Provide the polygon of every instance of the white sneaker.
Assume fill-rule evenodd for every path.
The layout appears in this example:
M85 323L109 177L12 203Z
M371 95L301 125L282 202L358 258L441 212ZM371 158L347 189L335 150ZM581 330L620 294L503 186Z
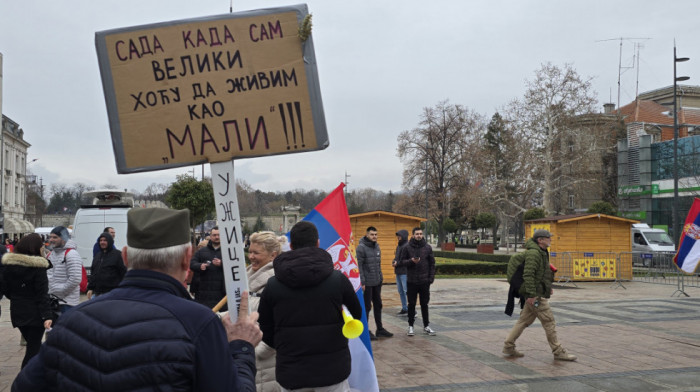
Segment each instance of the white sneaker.
M431 336L435 336L436 334L436 332L429 327L431 326L427 326L424 328L424 332L428 335Z
M413 336L415 335L414 328L413 326L409 326L407 331L407 335L409 336Z

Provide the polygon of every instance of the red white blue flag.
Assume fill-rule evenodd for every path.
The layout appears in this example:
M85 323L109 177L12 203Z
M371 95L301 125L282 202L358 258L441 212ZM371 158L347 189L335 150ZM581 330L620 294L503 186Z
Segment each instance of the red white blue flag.
M359 301L362 306L362 321L364 325L364 330L360 337L348 340L352 359L352 369L348 381L352 389L367 392L379 391L369 334L369 331L359 273L359 268L349 245L352 231L343 191L345 185L342 183L316 206L303 220L314 223L319 233L320 247L324 249L332 256L335 269L344 273L349 279L355 289Z
M679 242L678 251L674 259L676 266L683 271L690 274L694 274L698 269L698 265L700 261L700 199L695 198L685 222Z

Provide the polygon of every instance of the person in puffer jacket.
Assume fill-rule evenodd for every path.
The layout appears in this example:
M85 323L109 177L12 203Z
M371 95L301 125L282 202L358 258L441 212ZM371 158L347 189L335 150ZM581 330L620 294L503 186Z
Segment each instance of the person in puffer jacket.
M82 303L63 315L49 333L39 352L18 375L12 386L12 391L96 391L107 392L130 391L204 391L208 392L255 391L255 367L254 348L261 340L262 334L257 324L257 312L248 313L248 291L243 292L240 301L240 311L236 323L232 323L228 313L218 315L206 307L193 301L184 286L192 250L190 241L189 212L159 208L132 208L127 214L127 246L122 254L130 269L119 286L107 294Z
M431 336L435 336L436 332L430 327L428 306L430 298L430 286L434 282L435 274L435 259L433 255L432 248L427 242L423 236L423 230L419 227L415 227L412 231L412 237L409 241L401 250L401 255L397 261L397 265L406 267L407 275L408 326L407 336L415 336L414 326L417 297L420 299L421 315L425 334Z
M118 286L127 271L123 261L121 252L115 249L113 237L108 233L101 233L98 239L99 251L93 258L91 269L91 273L88 280L87 293L88 300L95 296L105 294Z
M61 315L80 303L80 284L82 280L82 259L78 252L76 243L71 239L67 228L60 226L56 226L50 233L49 240L52 250L48 257L53 267L47 271L49 286L49 294L53 294L66 302L61 304L59 310Z
M383 308L381 296L381 291L383 279L383 275L381 269L381 251L377 241L378 235L377 230L374 226L369 226L366 231L366 235L360 239L359 243L356 250L356 258L360 275L364 298L365 310L369 320L369 314L374 305L374 316L376 328L376 335L370 332L370 339L375 340L379 337L392 337L394 334L386 330L383 326L381 313Z

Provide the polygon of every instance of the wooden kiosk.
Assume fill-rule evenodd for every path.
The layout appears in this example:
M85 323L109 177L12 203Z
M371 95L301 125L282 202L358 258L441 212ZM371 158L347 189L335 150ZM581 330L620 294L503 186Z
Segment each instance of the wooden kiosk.
M360 239L365 235L367 227L374 226L378 232L378 237L377 241L381 250L381 265L385 283L393 283L394 270L391 264L394 258L394 254L397 244L395 232L402 229L408 231L408 239L411 239L411 232L414 227L419 227L421 222L425 222L427 219L418 217L383 211L371 211L371 212L349 215L350 222L352 230L351 243L350 245L353 252L355 252L355 248L359 243Z
M632 275L631 264L619 265L619 253L631 252L631 239L630 235L632 225L639 221L597 213L563 215L525 221L525 234L527 239L531 238L535 230L544 229L552 232L552 243L550 249L550 262L559 269L558 278L566 277L571 280L607 280L626 279Z

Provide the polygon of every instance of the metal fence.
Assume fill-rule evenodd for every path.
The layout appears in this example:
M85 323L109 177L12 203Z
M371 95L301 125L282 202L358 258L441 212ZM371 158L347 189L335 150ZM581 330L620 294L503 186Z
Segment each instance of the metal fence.
M689 295L685 292L685 287L700 287L700 274L689 275L678 269L673 261L674 253L651 253L631 252L611 253L599 252L552 252L549 259L558 269L556 279L558 283L575 285L575 281L612 281L613 285L624 288L624 282L637 281L648 283L676 286L676 290L671 296Z

